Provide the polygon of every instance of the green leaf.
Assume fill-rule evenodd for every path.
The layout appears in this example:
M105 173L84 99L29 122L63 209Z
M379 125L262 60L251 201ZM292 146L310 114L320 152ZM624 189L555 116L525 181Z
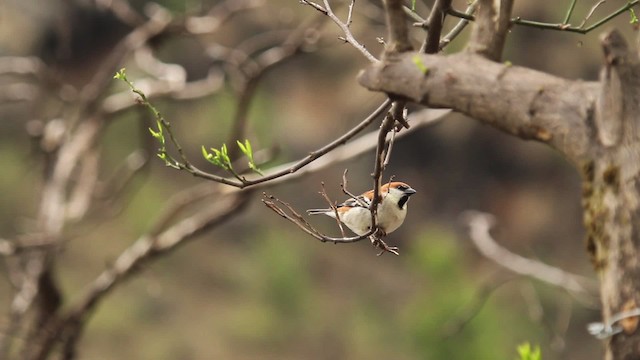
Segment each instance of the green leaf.
M211 148L209 149L213 152L209 154L204 146L202 146L202 153L205 159L214 165L222 168L226 170L229 170L229 166L227 164L224 160L224 157L221 151L215 148Z
M638 24L639 22L639 20L634 11L633 8L630 8L629 10L631 18L630 23L631 24Z
M155 131L151 128L149 128L149 130L153 137L157 139L160 139L162 136L161 132L157 132Z
M241 151L246 155L247 153L247 149L243 143L238 140L237 139L237 144Z
M121 68L120 70L116 72L113 78L115 79L122 80L126 81L126 68Z
M250 169L262 176L264 176L264 173L252 162L250 162L249 165Z
M520 357L516 360L541 360L541 351L539 346L536 346L533 350L531 346L528 342L522 344L517 347L517 351Z
M201 148L203 156L206 160L209 160L213 155L207 152L206 147L205 149L204 144Z
M245 139L245 145L248 153L248 157L253 161L253 154L252 147L248 139Z
M241 147L244 148L243 152L247 157L249 159L249 163L250 167L254 162L253 153L251 145L249 140L247 139L245 139L245 144Z
M221 148L221 155L223 162L224 162L230 166L231 162L230 158L228 155L228 150L226 144L223 144Z

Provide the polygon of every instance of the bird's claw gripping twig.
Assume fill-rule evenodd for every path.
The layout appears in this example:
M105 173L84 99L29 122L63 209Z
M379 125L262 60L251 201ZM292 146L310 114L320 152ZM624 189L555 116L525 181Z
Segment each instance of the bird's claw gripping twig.
M388 246L381 238L372 236L371 239L373 245L377 248L381 250L376 256L380 256L387 252L391 253L397 256L399 256L398 247L396 247Z

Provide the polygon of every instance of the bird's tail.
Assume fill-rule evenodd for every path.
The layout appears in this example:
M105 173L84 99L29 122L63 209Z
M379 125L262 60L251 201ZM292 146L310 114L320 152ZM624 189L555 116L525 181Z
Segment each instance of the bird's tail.
M308 209L307 212L308 215L327 214L330 210L331 212L331 209Z

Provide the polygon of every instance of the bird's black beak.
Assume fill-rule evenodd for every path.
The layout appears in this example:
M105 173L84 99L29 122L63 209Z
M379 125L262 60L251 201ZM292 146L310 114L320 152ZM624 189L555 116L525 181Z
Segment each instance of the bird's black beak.
M410 187L407 188L403 190L403 195L399 201L398 203L398 207L401 209L403 209L405 205L408 201L411 195L415 194L416 192L417 191Z

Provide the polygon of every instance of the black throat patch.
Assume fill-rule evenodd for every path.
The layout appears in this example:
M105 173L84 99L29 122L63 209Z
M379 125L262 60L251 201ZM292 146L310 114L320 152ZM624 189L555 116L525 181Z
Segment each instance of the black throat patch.
M409 199L409 195L405 195L401 197L398 203L399 208L402 209L403 209L405 204L406 204Z

